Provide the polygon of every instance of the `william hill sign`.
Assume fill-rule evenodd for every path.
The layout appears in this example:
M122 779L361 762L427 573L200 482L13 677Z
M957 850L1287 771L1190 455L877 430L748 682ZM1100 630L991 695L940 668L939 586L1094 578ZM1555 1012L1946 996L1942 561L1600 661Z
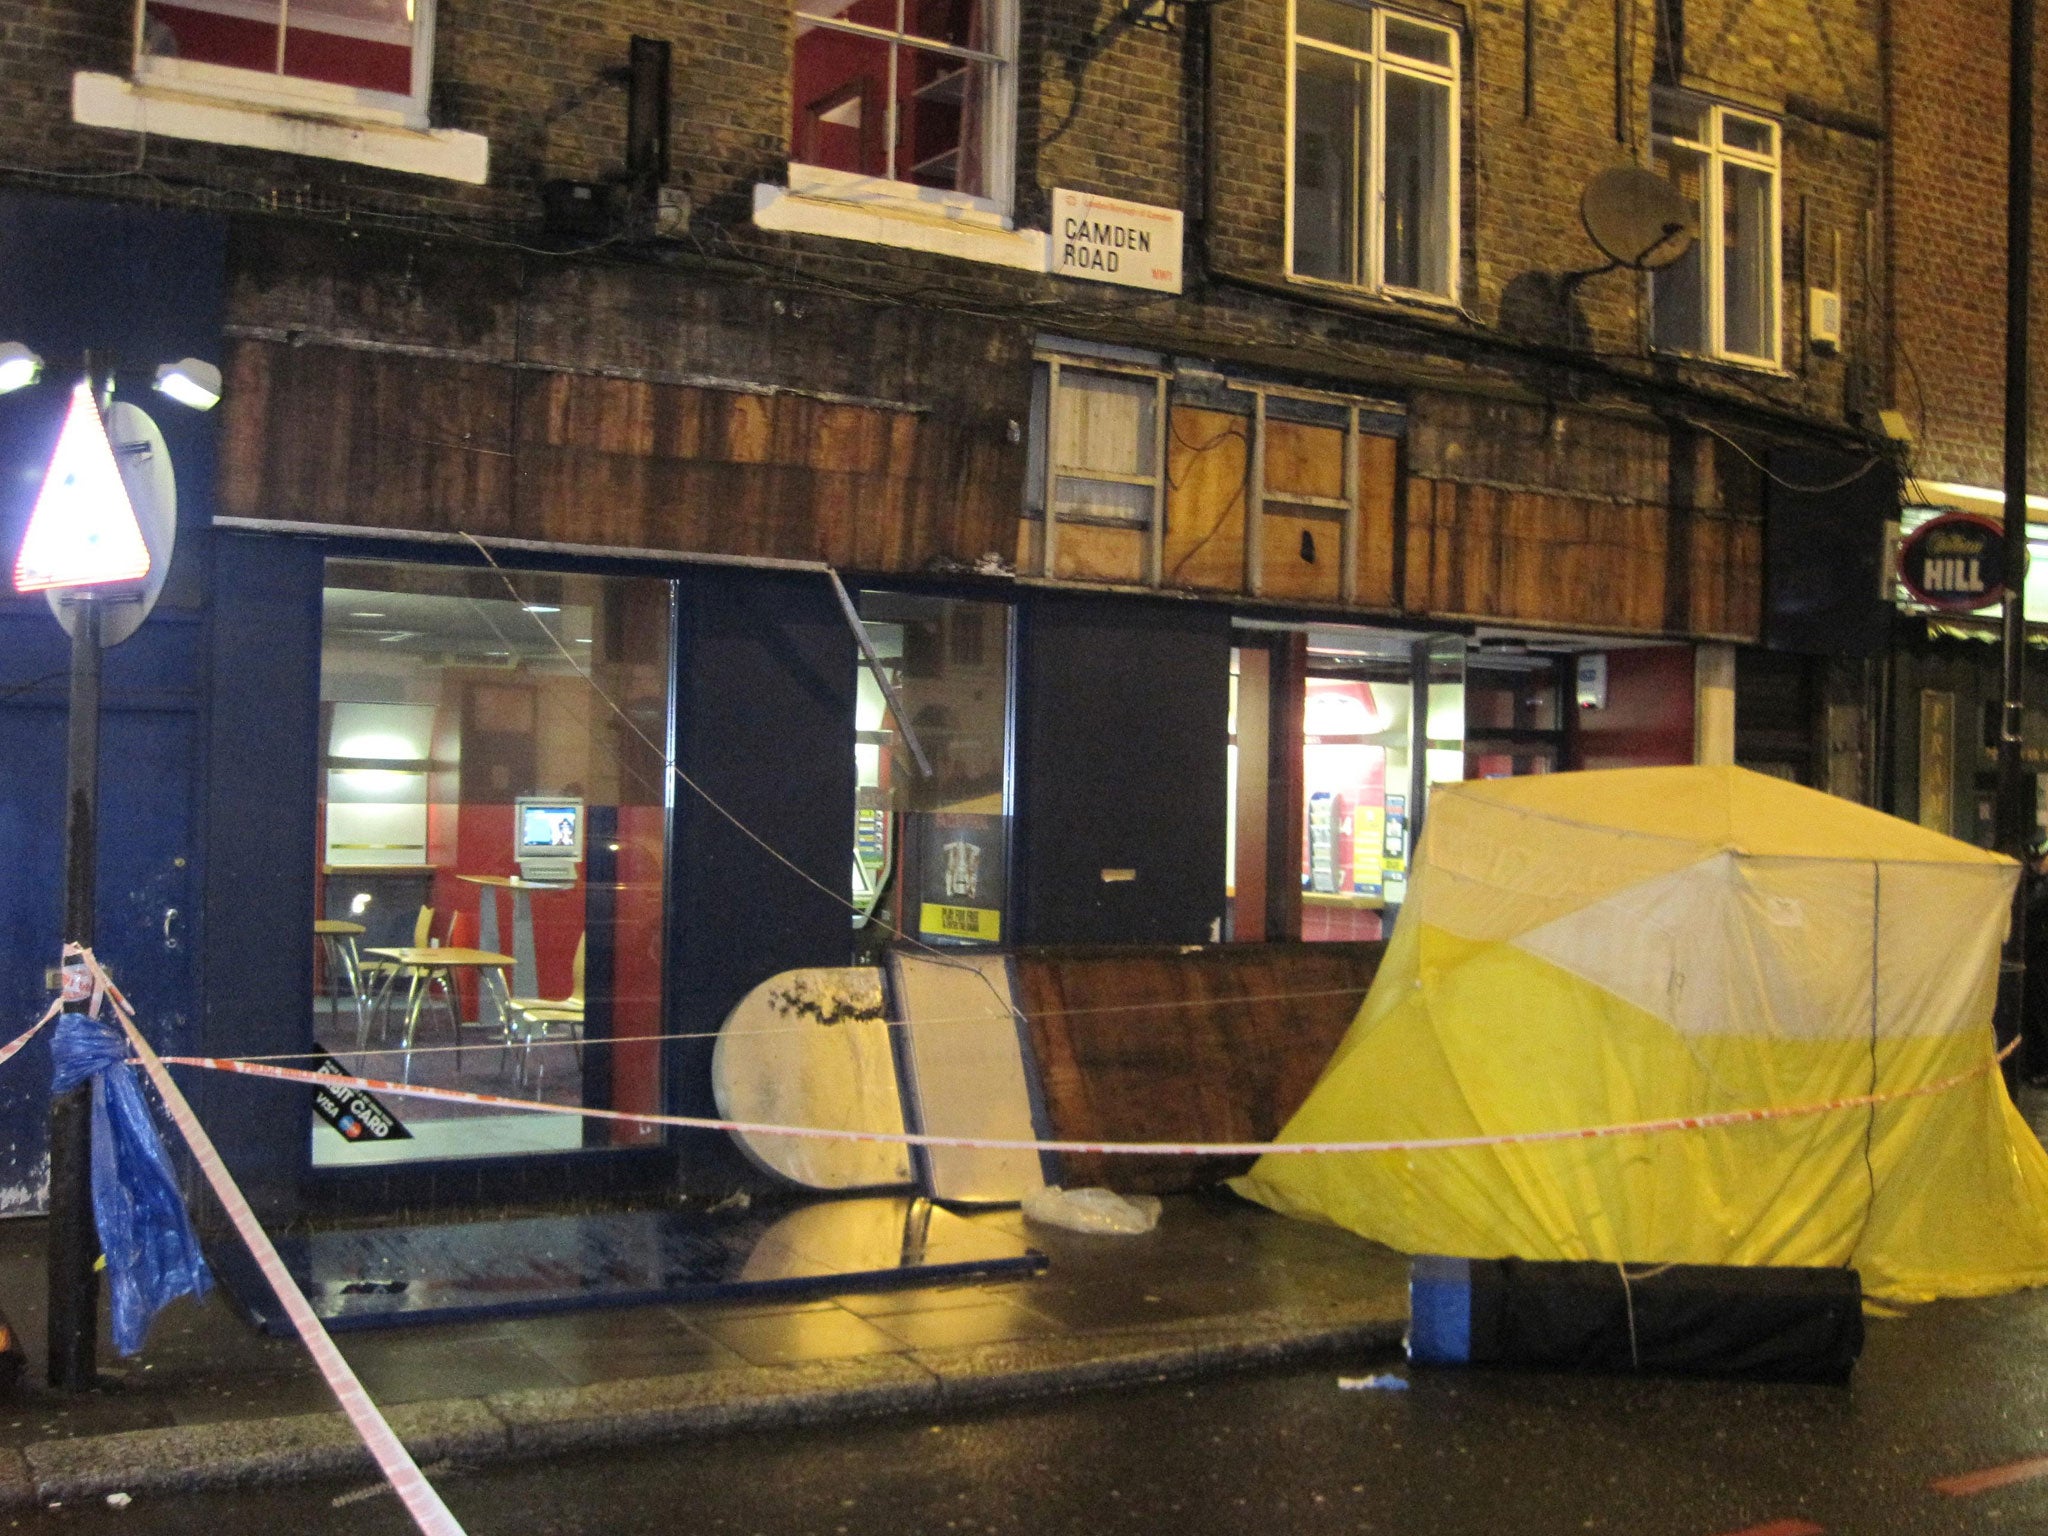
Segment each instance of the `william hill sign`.
M2003 528L1986 518L1951 512L1928 521L1903 540L1899 551L1899 576L1914 600L1937 609L1961 612L1989 607L2003 601L2007 587Z

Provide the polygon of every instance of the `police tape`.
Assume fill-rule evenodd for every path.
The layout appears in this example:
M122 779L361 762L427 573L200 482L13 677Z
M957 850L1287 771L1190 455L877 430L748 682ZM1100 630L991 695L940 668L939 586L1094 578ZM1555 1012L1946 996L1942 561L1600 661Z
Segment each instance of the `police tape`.
M62 999L51 1004L44 1015L20 1035L0 1047L0 1064L4 1064L22 1049L61 1012Z
M981 1150L1116 1155L1235 1157L1273 1155L1335 1155L1432 1151L1576 1141L1736 1126L1852 1110L1949 1091L1993 1070L2017 1047L2017 1040L1967 1071L1913 1087L1804 1104L1723 1111L1593 1127L1478 1134L1439 1138L1310 1142L1114 1142L995 1138L787 1125L551 1103L363 1077L335 1075L230 1058L182 1056L164 1057L165 1063L329 1088L351 1087L375 1094L613 1121L740 1134Z
M153 1083L171 1119L283 1307L325 1381L379 1467L424 1536L464 1536L463 1528L419 1469L338 1349L287 1269L168 1070L136 1026L131 1008L88 949L66 946L66 959L77 953L94 975L93 1003L107 998L142 1068Z

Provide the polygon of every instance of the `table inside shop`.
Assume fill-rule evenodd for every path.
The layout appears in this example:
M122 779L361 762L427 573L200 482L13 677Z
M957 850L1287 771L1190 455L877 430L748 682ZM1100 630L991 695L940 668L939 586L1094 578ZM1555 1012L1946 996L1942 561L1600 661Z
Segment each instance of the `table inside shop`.
M453 985L453 972L468 968L478 974L480 997L488 995L493 1011L502 1022L506 997L505 970L514 964L514 956L490 950L455 947L403 947L374 947L363 952L391 964L371 1012L382 1012L401 972L408 977L407 1013L402 1037L403 1063L402 1081L410 1081L411 1057L418 1019L428 985L435 973L446 973L449 985L450 1010L458 1036L461 1028L460 1011Z
M458 880L484 888L481 894L478 942L482 949L494 949L499 942L496 889L511 890L514 899L511 942L512 970L510 996L527 997L539 996L536 954L530 893L536 891L573 891L575 882L538 882L521 877L490 874L457 874Z

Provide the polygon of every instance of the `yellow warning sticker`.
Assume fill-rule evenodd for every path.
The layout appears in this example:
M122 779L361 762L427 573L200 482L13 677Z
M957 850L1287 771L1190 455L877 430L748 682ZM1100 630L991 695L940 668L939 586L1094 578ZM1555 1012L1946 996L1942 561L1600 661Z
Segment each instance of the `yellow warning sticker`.
M1000 911L994 910L925 903L921 906L920 931L927 935L990 942L1000 942Z

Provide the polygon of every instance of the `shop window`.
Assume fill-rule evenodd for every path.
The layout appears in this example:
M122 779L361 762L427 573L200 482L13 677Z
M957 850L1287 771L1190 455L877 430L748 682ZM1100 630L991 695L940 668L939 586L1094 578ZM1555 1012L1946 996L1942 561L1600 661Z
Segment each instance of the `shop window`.
M1673 92L1659 91L1653 97L1653 147L1658 171L1670 180L1694 211L1700 235L1680 260L1651 274L1652 339L1659 349L1772 366L1779 357L1780 154L1778 125L1767 119Z
M1464 674L1466 778L1487 779L1560 771L1570 767L1569 732L1576 710L1576 666L1569 657L1498 652L1487 656L1473 655Z
M1383 938L1406 897L1410 860L1431 785L1464 778L1464 640L1334 627L1278 636L1246 636L1234 653L1228 776L1234 812L1226 838L1230 893L1230 935L1235 939L1369 940ZM1276 807L1298 782L1299 820L1295 838L1269 847ZM1299 906L1287 917L1288 904L1268 897L1282 882L1299 887Z
M857 604L880 673L862 657L856 717L856 811L851 892L858 954L871 959L898 936L943 947L998 945L1007 939L1010 749L1011 611L1007 605L866 590Z
M321 672L320 868L314 1025L319 1046L344 1067L364 1074L566 1104L659 1111L662 1010L670 586L662 581L548 574L483 571L339 559L327 564ZM658 1128L405 1099L382 1106L409 1134L379 1137L376 1114L343 1103L310 1130L316 1166L546 1152L659 1140Z
M1026 491L1026 517L1039 520L1036 568L1044 574L1136 584L1159 584L1163 541L1167 415L1166 373L1137 362L1042 355L1035 377Z
M794 167L953 193L986 203L1008 202L1012 26L1007 0L798 0L793 61L792 188L830 191L830 182L798 175Z
M1290 68L1289 270L1296 276L1440 300L1455 300L1457 284L1460 61L1457 33L1445 27L1346 0L1294 0Z
M275 105L314 105L379 114L423 128L431 75L434 0L139 0L137 76L141 81L266 100Z

